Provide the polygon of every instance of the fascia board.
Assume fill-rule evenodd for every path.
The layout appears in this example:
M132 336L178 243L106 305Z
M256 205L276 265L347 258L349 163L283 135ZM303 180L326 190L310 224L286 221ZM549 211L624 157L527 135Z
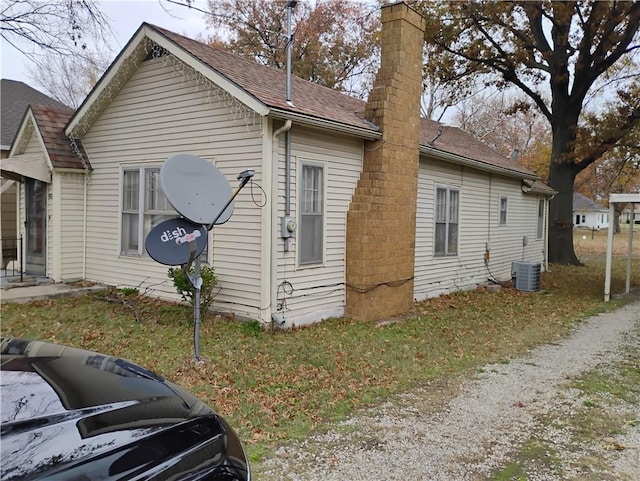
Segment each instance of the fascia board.
M29 124L31 124L33 128L33 135L35 135L37 139L43 156L46 161L48 169L52 172L53 166L48 154L44 140L41 135L38 125L31 109L29 107L21 123L14 141L13 146L19 145L19 140L25 133ZM10 156L16 155L12 149Z
M609 201L611 203L640 203L640 194L611 194Z
M351 135L368 140L377 140L381 138L381 132L352 126L324 119L303 114L280 109L271 108L268 114L271 118L282 120L292 120L299 124Z
M530 174L497 166L465 157L421 145L420 148L420 153L436 159L473 168L479 170L520 179L525 179L538 180L538 177L534 174Z

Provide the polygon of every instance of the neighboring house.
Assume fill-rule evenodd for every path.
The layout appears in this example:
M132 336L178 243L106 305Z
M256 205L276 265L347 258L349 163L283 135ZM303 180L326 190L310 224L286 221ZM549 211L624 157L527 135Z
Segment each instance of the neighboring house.
M176 214L160 190L159 171L165 159L179 153L190 153L213 162L232 184L244 169L254 169L256 187L247 186L236 199L234 214L228 222L211 230L208 258L221 284L215 308L267 323L276 318L297 325L343 315L370 320L402 313L418 300L457 290L473 288L489 279L510 280L512 260L545 263L548 199L554 192L539 181L535 174L498 154L460 130L419 118L424 20L403 3L382 8L383 33L382 66L368 103L297 78L292 78L293 102L286 102L286 74L154 26L143 24L69 121L63 132L80 155L72 169L57 167L39 140L40 125L34 114L31 131L24 125L11 153L16 158L40 151L43 165L52 171L52 181L46 188L47 247L43 271L58 282L82 279L120 286L153 286L153 295L176 300L175 289L167 277L167 267L154 262L144 251L144 236L160 221ZM295 225L292 237L282 225Z
M629 224L631 221L632 213L634 220L634 224L640 224L640 205L632 204L624 208L620 216L620 224Z
M54 106L61 108L68 108L61 103L22 82L8 79L0 79L0 119L1 123L0 132L1 137L0 158L4 159L9 156L11 145L25 114L26 109L30 103L35 103ZM4 268L10 261L16 259L18 238L17 227L17 213L16 180L4 176L1 180L0 219L0 243L2 250L0 261L0 268Z
M573 210L574 228L593 229L607 229L609 224L609 210L596 202L579 193L574 193L573 198Z
M73 113L73 109L52 105L30 104L25 113L9 157L2 161L2 176L19 181L17 214L24 241L24 259L26 273L49 277L58 281L81 278L82 257L84 214L84 205L87 177L90 167L79 141L75 150L64 133L64 127Z

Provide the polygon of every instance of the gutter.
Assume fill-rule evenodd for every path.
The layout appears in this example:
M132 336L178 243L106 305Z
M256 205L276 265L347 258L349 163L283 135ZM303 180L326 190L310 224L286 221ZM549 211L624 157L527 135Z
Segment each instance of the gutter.
M488 172L521 179L525 179L538 180L538 176L534 174L514 170L489 164L446 152L422 145L418 148L421 154L429 155L439 160L474 168Z
M363 138L367 140L377 140L381 138L383 134L372 124L372 129L352 126L342 123L294 112L282 109L273 108L268 111L267 115L275 119L284 120L292 120L299 124L319 128Z

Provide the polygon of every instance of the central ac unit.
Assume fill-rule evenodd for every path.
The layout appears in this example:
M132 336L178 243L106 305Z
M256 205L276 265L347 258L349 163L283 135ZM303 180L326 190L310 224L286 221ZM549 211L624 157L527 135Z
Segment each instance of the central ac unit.
M514 261L512 264L512 282L516 290L534 292L540 290L541 264L522 261Z

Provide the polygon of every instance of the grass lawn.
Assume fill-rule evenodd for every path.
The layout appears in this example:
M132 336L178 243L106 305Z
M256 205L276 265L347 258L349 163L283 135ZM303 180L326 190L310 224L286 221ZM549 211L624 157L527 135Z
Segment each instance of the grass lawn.
M263 331L256 323L242 323L211 316L202 324L200 351L205 363L193 363L192 308L147 298L128 297L138 303L139 323L131 309L122 304L106 301L114 292L102 291L76 298L63 298L2 306L2 335L40 339L63 343L124 357L151 369L187 388L223 414L238 431L253 462L283 441L307 435L327 421L341 419L354 410L384 397L444 376L466 375L487 362L504 361L523 353L532 347L566 334L576 322L595 313L620 306L626 300L621 297L606 305L602 302L604 279L604 257L602 253L602 232L598 250L590 235L577 250L579 255L588 250L590 259L584 267L551 266L551 272L542 274L542 292L526 293L507 288L500 292L478 291L457 293L426 301L415 306L410 318L383 325L337 318L305 328L271 333ZM624 292L626 260L617 256L614 260L612 294ZM639 255L635 255L632 282L634 289L640 286ZM616 236L616 242L626 243L626 237Z

